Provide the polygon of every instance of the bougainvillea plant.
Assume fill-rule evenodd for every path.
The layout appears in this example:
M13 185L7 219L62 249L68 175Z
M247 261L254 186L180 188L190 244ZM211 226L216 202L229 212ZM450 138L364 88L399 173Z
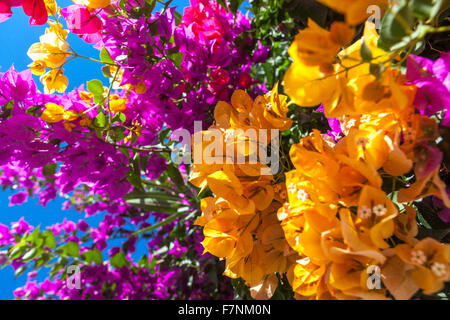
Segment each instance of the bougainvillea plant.
M73 209L81 213L78 222L61 217L61 222L47 227L28 225L26 216L8 226L0 223L0 266L13 268L16 276L28 273L28 282L13 293L19 299L448 299L450 273L448 164L450 67L448 1L402 0L353 0L343 1L285 0L221 1L193 0L182 10L169 1L145 0L77 0L62 9L54 0L22 1L0 0L0 22L13 18L11 8L21 6L32 26L46 24L45 33L28 49L29 69L19 72L12 67L0 76L0 185L14 191L9 204L19 205L36 196L43 207L58 197L65 198L64 209ZM96 61L106 79L86 79L86 84L70 90L70 75L63 66L84 60ZM67 37L72 32L98 51L97 57L87 57L75 51ZM38 272L47 272L47 279L39 282L35 279ZM86 222L92 216L100 217L98 224Z

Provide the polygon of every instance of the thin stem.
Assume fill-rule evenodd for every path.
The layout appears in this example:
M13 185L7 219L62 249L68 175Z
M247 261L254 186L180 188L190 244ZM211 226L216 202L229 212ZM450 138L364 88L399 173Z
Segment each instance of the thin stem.
M110 129L112 125L112 112L110 106L110 97L112 89L112 88L120 70L120 67L117 67L117 69L112 80L108 89L108 93L106 98L109 115L107 132L106 141L108 141L108 140Z
M121 147L129 149L134 151L141 152L171 152L172 150L168 148L160 149L162 148L156 149L158 148L140 148L126 145L122 145L114 143L108 143L116 147Z
M390 196L392 201L394 199L394 195L396 188L396 179L392 179L392 188L391 194Z

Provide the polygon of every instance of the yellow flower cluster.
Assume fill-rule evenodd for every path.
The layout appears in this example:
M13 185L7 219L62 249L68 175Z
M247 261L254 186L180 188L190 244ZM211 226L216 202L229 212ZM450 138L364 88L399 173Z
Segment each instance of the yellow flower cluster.
M414 113L413 102L417 88L405 84L404 78L395 66L398 58L377 48L377 34L373 24L366 23L363 39L336 54L336 45L349 43L353 35L352 28L339 23L326 31L310 21L309 27L299 33L289 50L293 62L284 79L286 92L300 106L316 106L322 103L327 117L338 117L345 136L336 143L316 130L291 148L290 157L295 169L285 174L289 201L278 212L285 238L291 247L300 257L292 268L292 286L297 299L386 299L390 296L399 299L409 299L421 288L425 294L437 293L450 276L449 259L449 246L428 238L417 241L416 211L405 203L430 195L437 195L450 207L444 183L438 177L438 168L426 173L422 172L423 160L417 155L419 146L424 143L433 144L438 136L436 120ZM409 188L403 188L389 197L382 188L384 176L394 181L414 169L416 180ZM394 247L393 236L405 242ZM347 4L365 1L341 1L338 6ZM346 18L353 20L347 11Z
M72 1L76 4L83 5L89 8L90 9L101 9L106 7L110 5L111 1L112 0L74 0Z
M52 93L56 91L62 93L67 89L68 83L68 79L63 73L64 71L62 67L70 53L68 51L70 47L67 41L66 41L68 33L59 22L49 22L50 27L45 29L45 34L40 37L40 42L33 44L29 49L27 54L33 61L29 66L33 74L41 76L40 80L43 84L45 93ZM46 72L46 68L51 69Z
M215 196L201 199L202 216L196 220L196 224L204 227L204 238L203 245L206 251L226 261L226 275L232 278L242 277L252 289L252 293L256 297L270 297L278 283L275 273L284 274L298 257L290 248L285 239L283 231L277 217L277 211L286 200L286 191L283 183L275 183L272 174L261 174L261 169L269 169L259 158L252 163L251 158L262 147L266 147L272 137L263 140L258 133L256 140L244 134L250 130L257 132L273 129L284 130L291 128L292 120L286 117L288 109L285 96L278 94L278 88L276 85L273 90L264 96L259 96L254 100L243 90L235 91L231 99L231 105L220 101L214 110L215 124L206 131L196 133L194 137L194 159L201 156L201 161L194 162L190 179L191 183L203 190L208 186ZM242 163L227 161L227 157L242 157ZM210 148L220 140L220 148ZM234 154L225 153L230 146ZM214 140L207 138L214 136ZM214 160L214 164L207 161Z
M45 108L40 118L48 123L55 123L63 121L64 128L70 132L76 126L73 122L79 119L79 125L82 127L86 127L90 126L92 122L90 118L86 114L82 113L77 113L72 110L66 110L63 106L52 103L46 103Z

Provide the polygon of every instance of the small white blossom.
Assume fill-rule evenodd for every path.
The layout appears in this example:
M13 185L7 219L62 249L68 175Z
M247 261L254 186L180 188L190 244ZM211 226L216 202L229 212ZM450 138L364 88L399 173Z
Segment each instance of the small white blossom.
M291 193L295 193L297 190L297 188L295 184L293 183L291 183L288 187L288 191Z
M416 250L411 252L411 260L412 262L417 264L422 265L427 261L427 258L424 252L420 250Z
M431 269L436 276L440 277L444 276L447 272L447 268L446 267L443 263L435 262L434 262L431 267Z
M382 204L378 204L372 208L373 213L379 217L384 216L387 212L387 208Z
M372 211L369 207L365 206L361 206L358 211L358 214L361 219L366 219L370 217L372 213Z
M309 194L303 189L299 189L301 190L298 190L297 196L298 200L305 201L309 198Z

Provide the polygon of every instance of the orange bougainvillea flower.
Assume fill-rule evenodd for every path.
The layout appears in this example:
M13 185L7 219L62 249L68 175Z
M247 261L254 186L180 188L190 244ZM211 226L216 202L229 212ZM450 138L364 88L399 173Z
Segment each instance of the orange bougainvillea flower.
M396 254L405 262L414 266L411 276L417 285L423 290L425 294L432 294L437 292L442 289L444 285L443 282L450 280L450 276L449 255L450 249L448 245L442 244L431 238L425 238L414 245L404 244L400 244L395 247Z
M244 90L236 90L231 97L231 104L219 102L214 110L215 124L205 131L195 133L193 140L194 163L189 181L203 190L208 187L215 195L201 200L202 217L197 218L195 224L203 226L205 238L202 243L206 251L226 260L226 268L224 274L232 278L243 278L252 289L252 295L269 299L277 286L272 282L276 273L285 273L293 264L298 255L291 249L286 241L283 230L277 217L277 211L287 199L287 193L284 184L280 183L275 184L272 174L265 173L270 171L259 152L261 146L267 148L273 137L266 130L287 130L293 122L287 116L288 108L287 97L279 94L277 84L272 91L263 96L258 96L254 102ZM269 293L260 291L270 288ZM255 135L249 135L251 130Z
M320 295L321 283L325 274L327 270L325 266L318 266L311 262L309 258L303 258L305 259L298 260L294 270L294 280L292 284L294 292L302 296L314 298Z
M419 229L417 225L416 218L417 213L415 208L409 206L405 206L405 210L398 215L394 220L394 233L396 237L402 240L406 243L412 243L416 241L415 238L419 232Z
M50 28L45 29L45 34L40 37L40 43L34 43L29 49L27 55L34 61L43 61L48 68L57 68L61 67L65 60L70 54L66 52L69 50L69 45L66 40L69 31L63 29L62 24L58 23L50 23Z
M317 0L327 6L345 15L345 19L348 24L353 25L357 25L361 23L366 20L369 16L374 15L375 18L380 19L389 6L389 0L342 0L338 1L330 0Z
M68 79L63 73L63 69L53 69L41 76L40 79L44 86L44 92L48 94L48 93L52 93L56 91L60 93L62 93L67 89L68 83Z
M324 73L318 65L310 66L304 65L300 63L293 63L286 72L284 79L284 88L289 97L298 105L305 107L313 107L318 106L321 102L331 101L335 95L336 90L339 92L339 83L337 79ZM292 58L292 53L290 48L289 54Z
M41 116L42 120L43 120L49 123L55 123L63 120L64 115L65 111L64 107L53 103L48 103L45 105L46 109L43 112Z
M352 38L354 33L353 29L340 22L335 22L332 26L330 31L325 30L316 24L313 20L308 19L308 28L300 31L288 51L294 62L287 71L284 80L285 89L290 98L297 104L303 106L316 106L333 98L339 85L335 77L329 75L335 71L333 65L335 58L341 47L347 44Z
M322 28L311 19L308 19L308 27L305 29L300 31L289 50L289 53L295 62L301 63L310 66L320 66L325 70L334 63L334 60L341 47L349 43L353 37L354 33L353 29L349 27L344 23L340 22L335 22L329 31Z
M358 205L358 217L355 223L360 232L368 232L372 243L375 247L383 249L388 248L389 244L384 240L392 236L394 232L394 223L393 219L398 215L398 211L395 205L382 190L370 186L366 186L362 189Z
M110 94L109 106L112 112L122 112L126 110L127 106L127 99L123 98L116 94L112 94L111 96Z
M427 196L434 195L442 199L446 207L450 208L450 200L446 191L446 187L444 182L439 178L439 168L437 168L424 177L418 180L407 188L403 188L398 191L397 200L400 202L411 202L423 198Z
M46 65L44 61L36 60L38 61L34 61L30 64L28 66L33 74L39 76L44 74L47 66Z

